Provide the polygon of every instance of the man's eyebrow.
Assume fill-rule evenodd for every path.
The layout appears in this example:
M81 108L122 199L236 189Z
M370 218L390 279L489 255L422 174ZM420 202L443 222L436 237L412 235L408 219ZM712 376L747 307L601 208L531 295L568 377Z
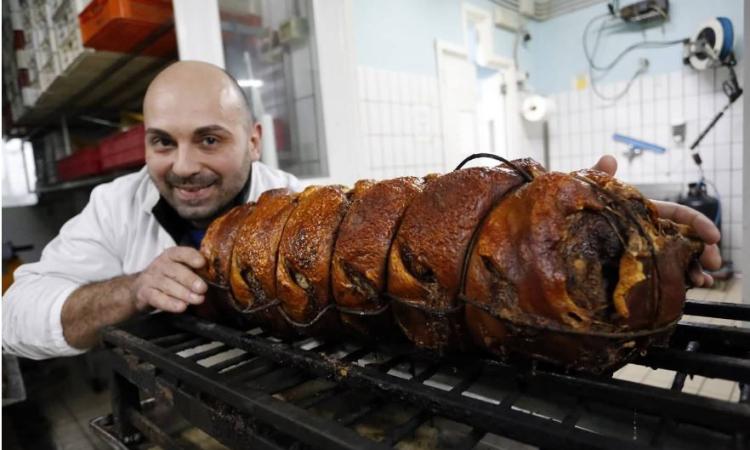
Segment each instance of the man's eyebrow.
M145 130L146 134L153 134L163 136L169 136L171 135L167 132L163 130L156 128L148 128Z
M202 135L211 133L222 132L232 134L229 130L219 125L210 125L198 128L194 131L193 135Z

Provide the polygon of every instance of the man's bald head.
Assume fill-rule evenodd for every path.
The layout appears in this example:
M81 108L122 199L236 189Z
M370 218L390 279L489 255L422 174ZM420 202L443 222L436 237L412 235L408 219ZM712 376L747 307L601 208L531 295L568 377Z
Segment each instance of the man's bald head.
M182 61L171 65L158 74L148 88L143 105L144 122L146 130L146 161L150 176L162 196L181 216L200 226L206 223L230 206L249 178L252 162L260 158L261 126L254 122L244 93L234 78L220 68L207 63L192 61Z
M179 61L169 65L158 74L151 82L144 97L144 113L148 99L156 95L164 89L172 90L184 88L184 94L188 95L195 89L206 89L210 87L218 88L223 90L222 96L216 97L236 103L246 118L248 124L253 124L253 116L248 98L236 79L224 69L209 63L198 61Z

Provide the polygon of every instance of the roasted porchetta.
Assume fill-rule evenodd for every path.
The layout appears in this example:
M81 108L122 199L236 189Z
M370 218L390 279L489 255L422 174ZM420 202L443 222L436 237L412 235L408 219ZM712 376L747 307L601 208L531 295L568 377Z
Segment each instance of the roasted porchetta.
M217 320L242 318L245 323L255 323L282 337L303 335L327 338L351 335L365 339L392 338L404 334L416 347L442 351L482 349L499 358L533 358L569 369L598 373L613 371L652 345L665 343L681 316L688 282L687 271L703 250L703 244L689 228L657 217L654 206L632 187L598 171L585 170L569 173L548 172L532 159L519 159L491 167L474 167L422 178L405 177L381 181L359 181L351 190L341 186L312 186L297 194L281 189L267 191L254 203L236 207L211 223L200 250L209 262L201 275L209 282L211 294L202 312Z

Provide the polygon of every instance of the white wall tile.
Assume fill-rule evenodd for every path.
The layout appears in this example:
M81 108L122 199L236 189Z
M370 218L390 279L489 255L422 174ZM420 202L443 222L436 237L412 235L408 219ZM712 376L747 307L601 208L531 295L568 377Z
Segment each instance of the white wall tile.
M731 170L732 184L730 194L732 196L743 196L743 174L741 169L739 170L733 166L732 172Z
M652 125L656 123L655 108L655 104L653 100L652 101L644 102L642 105L642 120L645 125Z
M641 102L646 103L651 102L655 98L654 87L654 77L650 76L645 76L640 78L641 88Z
M655 124L665 125L670 123L670 116L669 101L666 99L657 100L654 106Z
M717 90L717 86L720 90L720 82L718 87L715 79L716 69L703 70L705 71L698 72L698 81L699 93L712 93Z
M735 143L741 143L744 138L744 131L743 116L740 114L732 114L730 119L725 116L720 119L721 122L726 120L731 121L731 141Z
M366 76L367 66L357 66L357 80L358 96L361 101L367 97L367 89Z
M396 103L391 105L390 109L391 111L391 131L393 135L404 135L404 129L403 122L405 118L403 112L404 106L400 104Z
M710 120L713 119L718 112L717 108L715 106L715 95L712 93L706 93L698 96L699 102L699 118L706 122L706 126Z
M625 130L628 126L629 121L629 117L627 105L623 103L617 103L616 108L615 131L621 132Z
M581 99L580 91L572 91L570 94L568 99L569 103L569 111L573 113L580 111L580 97Z
M732 178L728 170L718 170L718 168L713 176L713 181L716 186L722 199L728 199L732 189Z
M633 82L628 92L625 97L627 103L632 104L640 104L642 100L641 89L641 82L643 77L639 77L638 79Z
M716 144L726 144L732 142L732 132L731 128L732 124L731 119L725 116L718 121L710 132L710 133L714 134L714 140Z
M698 83L698 76L692 68L687 69L683 69L683 96L695 96L699 94Z
M560 101L559 106L561 115L567 115L571 111L570 102L571 92L567 91L560 94L559 101Z
M684 101L682 97L678 97L670 99L668 103L669 107L669 124L681 122L685 120L684 105Z
M683 97L683 79L681 70L667 74L661 74L656 76L657 93L657 98L669 98L674 99ZM660 88L661 80L665 80L666 86L664 86L665 90L663 95L658 95Z
M403 104L409 104L410 102L409 98L410 94L409 90L410 86L409 80L412 76L410 74L399 72L398 75L398 97L397 102Z
M744 149L741 143L732 143L730 147L731 147L732 161L732 168L736 170L741 170L743 167L743 158L744 160L743 153Z
M728 226L730 235L730 247L738 249L743 247L743 232L741 224L733 224Z
M684 119L689 121L693 120L698 119L699 115L699 99L697 95L687 96L683 98L684 104L683 111Z
M614 132L616 124L616 110L613 105L604 110L604 130L610 134Z
M385 129L383 122L385 117L385 104L381 103L374 103L374 102L367 105L369 109L368 115L370 116L370 133L373 134L382 135Z
M730 197L729 207L731 212L730 215L730 223L742 223L743 211L742 198L736 196L734 197Z
M358 107L358 113L360 120L360 131L362 136L366 136L370 134L370 127L371 121L369 115L370 109L370 105L364 101L360 101Z
M718 144L713 147L714 164L717 170L728 170L732 168L731 163L731 150L730 145L726 144Z
M585 110L584 108L578 116L580 121L580 128L582 133L588 133L592 131L592 117L591 110Z
M568 113L564 113L559 116L560 132L561 135L566 135L570 133L570 114Z
M363 99L367 101L374 101L375 97L376 85L376 77L373 69L367 66L361 66L362 68L363 75L365 87L364 89L365 93Z
M730 257L731 259L734 263L736 268L740 265L743 259L742 256L742 250L738 249L732 249L730 253Z

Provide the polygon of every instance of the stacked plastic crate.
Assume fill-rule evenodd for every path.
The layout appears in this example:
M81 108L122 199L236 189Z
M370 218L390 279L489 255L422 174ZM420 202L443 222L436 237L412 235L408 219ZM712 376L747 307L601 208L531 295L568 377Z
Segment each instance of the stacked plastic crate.
M17 117L23 111L23 105L21 89L21 81L28 79L28 74L20 70L16 58L4 58L2 59L3 81L3 91L6 97L3 106L3 119L4 125L7 129L12 125L13 117ZM14 21L20 21L20 16L17 14L12 14L7 2L3 4L3 16L12 20L2 20L2 49L3 55L13 55L17 45L22 45L22 42L15 43Z
M55 41L57 45L57 54L60 62L61 72L65 72L85 50L83 44L78 19L78 15L84 10L91 0L50 0L47 6L49 20L52 25L52 29Z
M19 96L10 102L13 116L17 120L23 113L25 108L33 107L39 98L84 49L78 24L78 13L86 7L91 0L8 0L5 12L10 15L10 30L5 40L13 44L13 48L3 49L15 51L16 87L7 89L11 96L18 91Z
M32 19L25 0L10 0L4 3L4 12L10 15L10 21L6 21L6 26L9 22L9 28L4 28L3 54L15 54L15 58L3 58L5 66L5 73L11 75L5 82L12 115L15 120L23 114L24 109L34 105L41 92L39 81L39 70L31 41L33 38L30 29Z

